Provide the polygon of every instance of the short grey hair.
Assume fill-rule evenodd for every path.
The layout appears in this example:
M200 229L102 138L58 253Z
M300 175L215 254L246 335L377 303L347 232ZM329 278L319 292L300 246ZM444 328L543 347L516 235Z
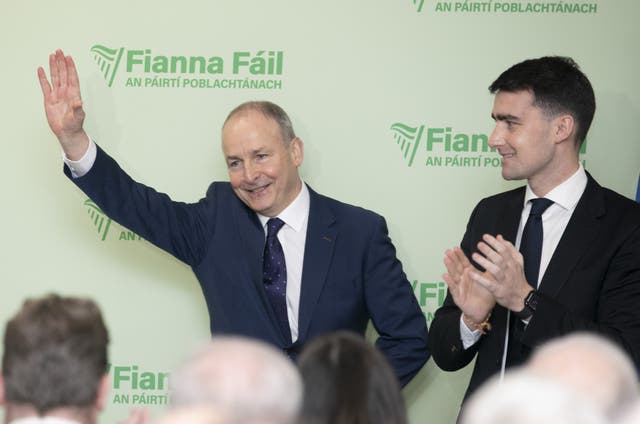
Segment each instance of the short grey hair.
M295 422L301 406L303 390L301 378L293 362L281 352L261 341L241 337L215 336L212 340L193 352L172 376L171 404L176 407L200 405L209 405L222 412L235 424L256 422L285 424Z
M276 122L280 129L283 142L287 145L296 137L291 121L284 109L274 103L267 101L249 101L239 105L230 112L224 122L223 127L230 119L239 114L249 111L256 111L262 113L267 118Z

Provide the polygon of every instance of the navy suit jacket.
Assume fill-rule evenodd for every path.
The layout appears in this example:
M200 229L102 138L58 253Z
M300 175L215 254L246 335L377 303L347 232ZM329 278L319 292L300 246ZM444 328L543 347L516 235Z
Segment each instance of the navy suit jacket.
M552 338L579 330L596 332L614 341L627 351L636 365L640 365L640 205L600 185L588 174L588 183L564 232L539 286L541 297L536 310L519 342L525 345L525 357L538 345ZM459 323L461 313L448 294L442 307L437 310L430 328L430 347L436 364L444 370L453 371L463 368L477 355L476 362L465 398L486 380L500 370L506 330L507 310L497 304L490 319L493 329L465 351L460 340ZM481 200L472 213L461 246L469 258L483 234L502 235L514 244L524 202L525 188L522 187Z
M91 171L82 177L72 179L108 216L191 266L202 288L209 313L211 334L237 334L261 339L280 348L294 358L307 341L321 334L341 329L363 334L370 318L379 335L376 345L387 357L403 386L414 376L428 359L426 321L397 258L383 218L375 213L322 196L310 189L310 208L304 256L298 321L299 327L297 342L290 346L284 339L264 290L262 279L262 263L265 235L257 215L236 196L229 183L216 181L210 185L205 198L196 203L174 202L166 195L133 180L99 147L97 157Z

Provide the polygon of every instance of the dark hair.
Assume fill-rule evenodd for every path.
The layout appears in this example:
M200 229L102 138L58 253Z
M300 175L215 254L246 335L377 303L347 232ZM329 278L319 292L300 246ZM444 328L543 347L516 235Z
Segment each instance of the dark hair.
M333 333L318 337L305 348L297 360L304 384L304 397L300 423L311 424L403 424L407 422L406 410L397 378L384 356L373 346L357 334L343 331Z
M281 107L274 103L267 101L249 101L239 105L230 112L224 122L223 127L234 116L242 112L250 111L257 111L261 113L266 117L276 122L280 129L283 141L287 146L296 136L292 124L288 115Z
M2 366L5 390L5 400L10 403L27 404L34 407L41 415L56 407L84 407L92 405L95 401L100 380L106 372L107 358L108 333L97 304L88 299L65 297L51 294L42 298L26 300L20 310L6 325Z
M575 62L570 57L550 56L533 59L529 59L512 66L501 74L489 87L489 91L494 94L499 91L514 92L525 90L531 91L534 96L534 105L544 110L548 115L553 116L562 113L567 113L573 116L576 126L576 142L579 147L584 140L590 127L595 111L595 97L591 83Z

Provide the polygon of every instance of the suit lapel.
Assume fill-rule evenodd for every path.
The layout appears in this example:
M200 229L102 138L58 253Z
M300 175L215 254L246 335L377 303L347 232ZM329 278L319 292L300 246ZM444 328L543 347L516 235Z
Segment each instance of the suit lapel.
M518 228L524 202L525 186L507 193L506 201L503 208L500 208L501 214L497 219L496 226L496 233L491 235L497 236L499 233L507 240L515 245ZM495 334L501 334L500 339L504 340L505 334L509 327L507 320L507 309L501 307L497 307L492 311L494 316L492 320L495 326ZM495 357L501 357L505 346L503 342L496 345L500 352L495 352Z
M597 218L605 214L604 198L601 187L588 173L588 180L587 186L576 207L558 244L540 284L540 290L554 298L566 282L586 250L590 246L593 239L597 234L599 228Z
M495 236L502 234L504 238L514 244L516 239L518 227L520 220L524 201L525 187L510 192L505 205L502 209L502 216L497 219Z
M333 254L337 236L337 230L334 225L335 217L320 195L309 188L310 198L310 206L303 264L299 312L299 340L304 342L314 309L324 286Z
M263 255L265 239L264 230L255 212L242 203L238 200L239 206L237 216L238 220L237 225L238 231L241 237L243 257L247 274L248 284L252 284L262 309L272 324L272 328L276 329L273 334L277 334L283 346L285 345L279 327L275 314L266 296L263 284L262 272L263 266Z

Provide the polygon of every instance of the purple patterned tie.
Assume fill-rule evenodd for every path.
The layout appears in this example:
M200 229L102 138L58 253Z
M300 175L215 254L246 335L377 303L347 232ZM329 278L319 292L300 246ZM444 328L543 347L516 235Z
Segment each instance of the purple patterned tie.
M285 223L278 218L270 218L267 223L267 235L263 260L263 279L265 290L274 311L284 337L287 342L291 344L291 333L288 320L286 298L286 291L287 275L285 259L282 247L276 235Z

